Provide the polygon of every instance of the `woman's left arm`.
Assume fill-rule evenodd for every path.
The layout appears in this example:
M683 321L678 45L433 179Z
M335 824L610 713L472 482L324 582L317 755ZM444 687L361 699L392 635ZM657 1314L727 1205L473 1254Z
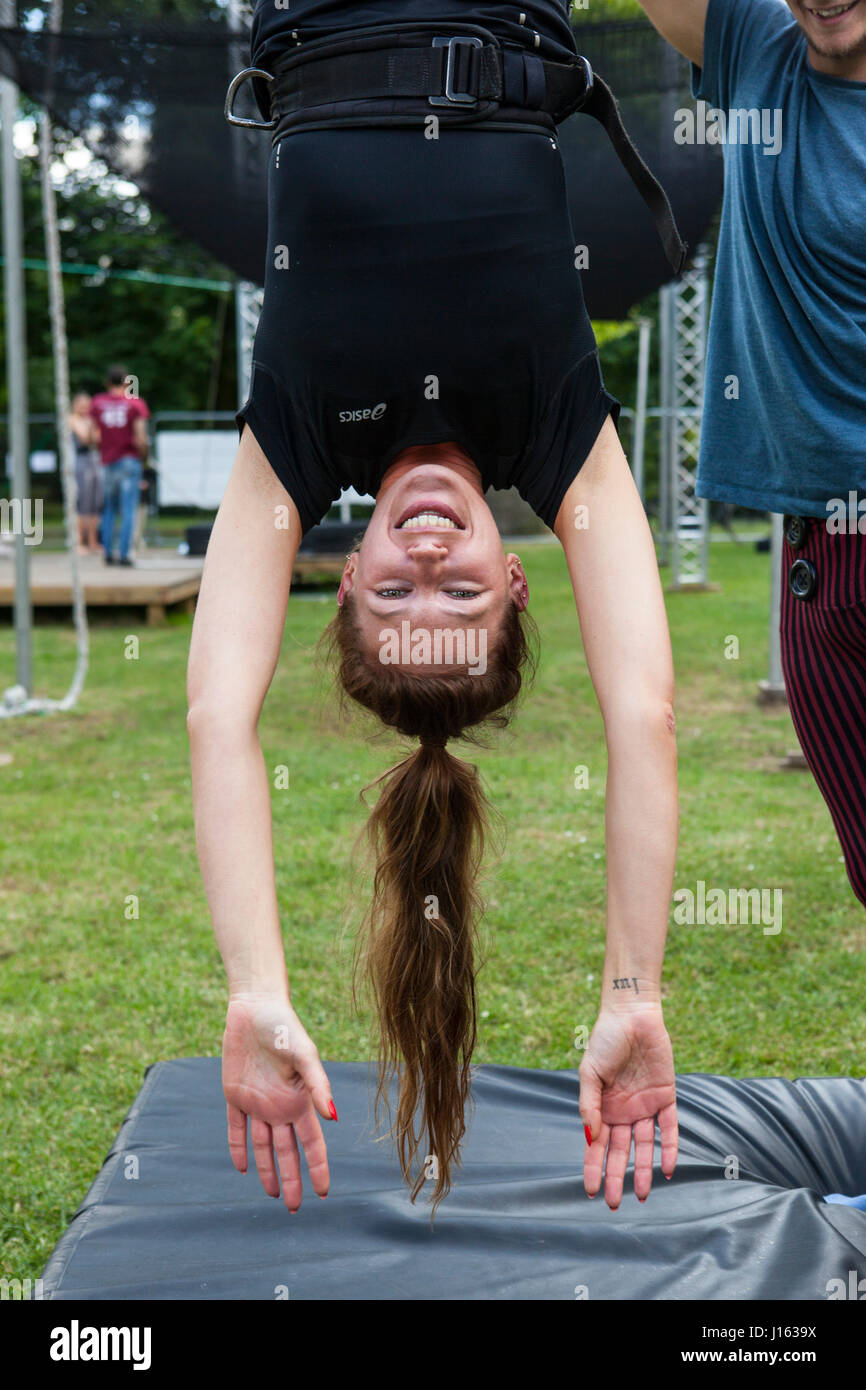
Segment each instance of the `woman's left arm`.
M663 595L650 528L612 419L608 417L589 455L564 497L554 527L568 564L588 666L604 721L608 755L606 798L607 896L606 951L599 1014L580 1069L582 1117L592 1140L586 1151L584 1181L589 1196L600 1190L606 1150L605 1199L614 1210L619 1205L633 1136L635 1144L635 1195L643 1201L651 1188L655 1117L662 1133L662 1171L669 1177L676 1163L677 1135L673 1057L661 1010L661 974L674 874L678 825L673 663Z

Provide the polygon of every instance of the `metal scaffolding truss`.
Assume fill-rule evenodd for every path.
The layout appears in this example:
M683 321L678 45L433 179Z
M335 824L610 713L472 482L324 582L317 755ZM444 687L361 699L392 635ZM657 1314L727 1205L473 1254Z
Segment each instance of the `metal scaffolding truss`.
M236 300L238 404L242 406L247 399L251 378L253 348L256 330L263 304L263 289L245 281L238 281L235 294Z
M253 344L263 302L263 288L246 281L238 281L236 288L236 331L238 404L243 406L248 394L251 378ZM228 0L228 27L238 32L238 41L230 46L231 77L249 64L249 30L252 17L252 5L243 0ZM258 162L251 157L251 152L264 137L261 130L236 127L232 131L235 164L238 176L238 186L243 190L258 168Z
M672 565L671 588L706 586L708 575L709 510L707 500L698 498L695 492L704 384L708 291L706 246L700 246L689 269L678 280L660 290L662 430L661 469L661 561Z

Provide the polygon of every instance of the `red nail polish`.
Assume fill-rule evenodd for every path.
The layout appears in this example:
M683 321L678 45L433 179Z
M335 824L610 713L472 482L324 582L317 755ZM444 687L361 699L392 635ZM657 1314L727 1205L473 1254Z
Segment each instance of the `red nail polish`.
M646 1197L639 1197L638 1200L642 1203L646 1201Z
M586 1140L588 1146L591 1146L592 1140L590 1127L585 1124L584 1128Z
M329 1102L329 1112L333 1120L337 1122L338 1117L335 1105L332 1099Z

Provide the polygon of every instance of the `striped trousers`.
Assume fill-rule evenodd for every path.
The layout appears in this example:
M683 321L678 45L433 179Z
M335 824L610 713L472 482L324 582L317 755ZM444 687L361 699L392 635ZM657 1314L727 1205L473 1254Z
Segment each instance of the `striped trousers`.
M866 907L866 534L830 533L824 519L808 519L804 541L796 550L786 538L783 549L782 592L780 628L782 665L790 712L805 757L826 801L844 853L846 869L855 895ZM794 563L805 560L798 571L804 587L815 586L806 598L798 598L790 591L789 578Z

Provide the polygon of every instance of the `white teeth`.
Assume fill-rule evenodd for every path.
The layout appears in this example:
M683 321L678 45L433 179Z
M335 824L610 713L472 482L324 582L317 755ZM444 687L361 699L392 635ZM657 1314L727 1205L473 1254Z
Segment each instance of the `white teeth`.
M828 18L839 14L853 7L853 3L836 7L821 9L814 9L812 12L823 18Z
M424 528L429 529L433 528L440 529L458 529L452 520L439 514L431 512L425 512L406 520L399 529L417 529Z

